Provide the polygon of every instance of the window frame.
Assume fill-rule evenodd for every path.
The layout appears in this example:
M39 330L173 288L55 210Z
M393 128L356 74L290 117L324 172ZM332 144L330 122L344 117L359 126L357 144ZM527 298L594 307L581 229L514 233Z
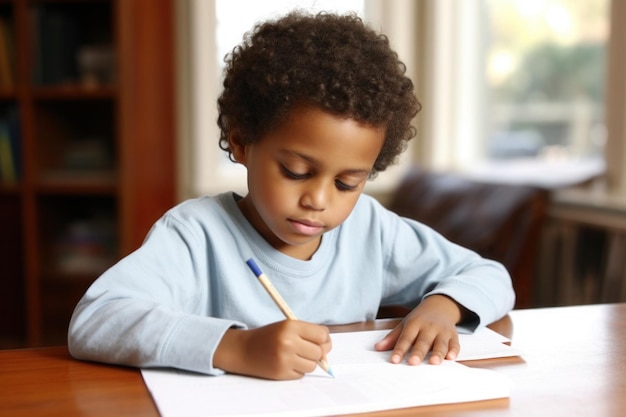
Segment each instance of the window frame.
M626 2L619 0L612 0L610 10L611 27L607 58L606 97L606 113L607 139L605 150L606 171L604 178L607 190L611 194L626 194L626 54L623 53L626 48L626 27L622 24L626 19Z

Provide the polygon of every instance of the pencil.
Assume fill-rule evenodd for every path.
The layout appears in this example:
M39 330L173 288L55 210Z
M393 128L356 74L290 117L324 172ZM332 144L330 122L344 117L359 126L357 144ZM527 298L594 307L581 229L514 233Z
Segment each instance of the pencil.
M253 259L249 258L246 262L249 267L261 283L265 289L287 319L293 320L297 320L296 316L265 274L261 270ZM319 366L326 372L334 378L334 374L326 358L322 357L318 362Z

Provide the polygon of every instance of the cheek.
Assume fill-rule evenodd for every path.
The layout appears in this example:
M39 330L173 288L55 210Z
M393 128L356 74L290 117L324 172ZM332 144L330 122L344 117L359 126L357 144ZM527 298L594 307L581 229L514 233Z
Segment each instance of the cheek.
M251 194L257 205L262 206L257 209L267 214L277 214L284 210L285 206L289 205L291 200L294 196L294 193L289 191L288 187L283 186L280 182L282 178L272 177L263 177L259 175L252 176L249 180Z

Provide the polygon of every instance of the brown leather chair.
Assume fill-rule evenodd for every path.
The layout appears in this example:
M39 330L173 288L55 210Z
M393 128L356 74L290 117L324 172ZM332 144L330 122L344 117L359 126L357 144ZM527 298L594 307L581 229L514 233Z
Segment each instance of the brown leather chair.
M415 168L408 172L393 195L388 207L400 215L417 220L433 228L452 241L475 251L484 257L500 261L511 274L517 298L516 308L532 307L533 280L535 261L539 245L540 233L550 194L547 190L531 186L478 182L450 173L437 173ZM397 315L397 311L391 314L381 312L381 316Z

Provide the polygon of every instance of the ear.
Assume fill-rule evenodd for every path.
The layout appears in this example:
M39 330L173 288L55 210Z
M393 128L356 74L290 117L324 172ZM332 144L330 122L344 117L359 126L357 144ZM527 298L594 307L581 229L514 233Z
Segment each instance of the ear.
M232 157L236 162L246 166L246 156L247 146L242 144L240 139L241 139L240 131L235 129L234 129L229 132L228 140L230 149L232 153Z

